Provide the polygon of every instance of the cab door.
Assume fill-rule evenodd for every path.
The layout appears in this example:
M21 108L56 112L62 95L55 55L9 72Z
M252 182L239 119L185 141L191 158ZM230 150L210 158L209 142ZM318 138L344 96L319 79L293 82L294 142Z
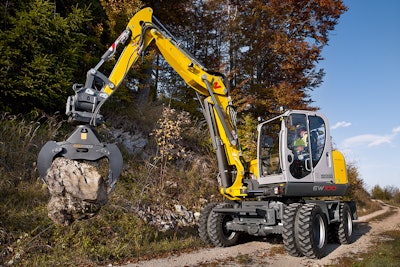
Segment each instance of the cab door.
M333 178L333 174L330 151L330 142L326 120L323 116L314 112L306 111L304 112L296 111L289 114L284 121L286 130L284 154L286 169L287 180L291 182L324 182Z
M312 173L313 168L311 162L312 154L311 156L310 141L310 134L307 115L303 113L291 113L285 118L286 138L286 146L283 148L286 155L284 158L286 167L286 173L288 181L293 182L311 182L314 180Z
M322 114L319 114L309 114L308 117L310 132L310 144L312 168L312 172L315 182L334 182L334 174L332 160L332 148L329 130L327 120Z

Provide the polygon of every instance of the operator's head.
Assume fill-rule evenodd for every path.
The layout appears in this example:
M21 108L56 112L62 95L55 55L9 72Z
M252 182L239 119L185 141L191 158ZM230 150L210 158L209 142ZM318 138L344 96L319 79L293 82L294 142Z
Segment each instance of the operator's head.
M305 126L299 126L297 130L297 134L301 137L307 132L307 130Z

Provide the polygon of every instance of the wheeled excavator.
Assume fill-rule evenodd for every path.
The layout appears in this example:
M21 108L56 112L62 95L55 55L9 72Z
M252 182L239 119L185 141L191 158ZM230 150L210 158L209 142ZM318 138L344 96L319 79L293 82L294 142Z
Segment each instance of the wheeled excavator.
M38 155L38 172L45 182L46 174L55 158L63 157L75 160L97 161L106 157L109 162L108 182L111 187L115 186L122 169L122 157L117 145L102 143L95 128L105 121L99 110L105 102L119 87L130 69L150 46L156 46L165 60L199 96L199 102L208 125L209 131L215 151L219 170L217 177L220 193L226 198L225 202L208 204L201 213L199 221L199 234L202 240L210 244L223 247L235 245L240 235L244 233L255 236L266 236L272 234L281 234L287 252L294 256L306 256L310 258L320 258L325 255L328 238L341 244L349 244L353 237L353 220L357 218L355 202L345 202L338 199L346 193L349 186L344 156L332 147L328 121L324 115L314 111L296 110L288 110L276 117L260 123L257 127L257 158L247 163L243 158L236 127L236 113L223 75L207 69L187 51L180 46L178 42L154 16L151 8L144 8L133 16L126 28L104 54L98 64L87 72L85 85L74 84L73 89L76 94L67 98L66 114L79 124L65 142L48 141ZM108 77L99 71L103 63L113 58L119 46L123 48L111 73ZM95 80L101 80L104 85L99 91L94 85Z

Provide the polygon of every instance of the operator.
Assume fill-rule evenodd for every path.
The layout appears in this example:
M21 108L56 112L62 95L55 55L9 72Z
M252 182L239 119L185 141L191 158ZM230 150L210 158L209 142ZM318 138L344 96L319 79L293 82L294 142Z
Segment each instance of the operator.
M304 148L308 146L308 135L306 127L302 126L298 128L298 137L294 142L294 149L298 156L304 152L306 152Z

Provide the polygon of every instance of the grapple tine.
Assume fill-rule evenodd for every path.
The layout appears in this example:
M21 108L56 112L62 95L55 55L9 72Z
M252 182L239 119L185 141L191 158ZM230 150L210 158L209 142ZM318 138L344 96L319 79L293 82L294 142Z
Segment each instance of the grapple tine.
M48 170L49 170L56 155L60 153L63 149L54 141L48 141L42 148L38 154L37 165L38 172L42 180L47 184L46 178Z
M107 144L106 147L110 154L106 157L109 159L109 167L110 165L109 174L109 178L108 176L109 182L110 190L114 189L117 180L121 173L123 165L123 160L122 155L118 147L114 144Z

